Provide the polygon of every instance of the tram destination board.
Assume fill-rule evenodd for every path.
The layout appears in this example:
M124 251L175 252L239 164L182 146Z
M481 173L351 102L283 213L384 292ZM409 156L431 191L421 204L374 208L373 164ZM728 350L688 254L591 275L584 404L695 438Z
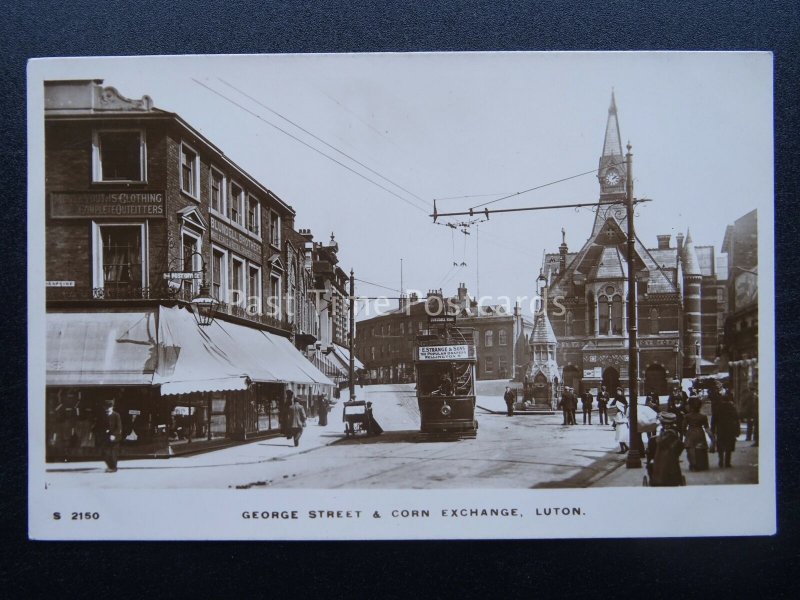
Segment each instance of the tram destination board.
M473 345L467 344L453 344L451 345L435 345L421 346L418 348L417 357L418 361L444 361L475 360L475 349Z

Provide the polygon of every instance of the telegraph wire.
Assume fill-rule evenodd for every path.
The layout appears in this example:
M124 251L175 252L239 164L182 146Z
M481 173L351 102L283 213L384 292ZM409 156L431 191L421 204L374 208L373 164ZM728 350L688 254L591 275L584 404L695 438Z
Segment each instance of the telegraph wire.
M354 278L354 280L369 285L385 289L394 292L400 293L404 293L400 290L379 284L371 282L358 278Z
M354 162L380 178L424 203L429 203L426 200L399 184L381 174L347 153L335 147L310 131L266 105L237 87L218 77L219 81L285 121L296 127L324 145Z
M268 125L290 137L310 149L346 169L359 177L380 188L418 210L427 213L426 209L423 208L377 182L369 178L333 157L325 153L306 142L302 140L250 110L241 104L194 78L191 78L194 82L248 113Z

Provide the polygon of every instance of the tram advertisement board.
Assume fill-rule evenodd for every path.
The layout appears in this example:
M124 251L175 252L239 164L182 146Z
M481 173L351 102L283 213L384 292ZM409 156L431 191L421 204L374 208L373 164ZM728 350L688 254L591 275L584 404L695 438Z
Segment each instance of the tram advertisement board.
M463 344L451 345L423 346L418 348L418 361L438 361L469 360L475 358L475 353L474 346Z

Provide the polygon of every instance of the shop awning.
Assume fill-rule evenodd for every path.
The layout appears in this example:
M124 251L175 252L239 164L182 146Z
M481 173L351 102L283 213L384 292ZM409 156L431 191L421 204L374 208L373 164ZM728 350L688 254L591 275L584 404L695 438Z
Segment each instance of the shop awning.
M136 385L151 385L157 361L157 331L155 310L113 312L47 312L46 317L46 384L56 386Z
M211 391L237 390L246 389L250 381L313 384L332 384L328 378L312 366L287 339L256 329L216 319L209 327L199 327L190 311L178 307L168 308L161 307L159 322L159 368L152 382L161 386L161 395Z
M238 361L238 353L222 346L215 331L216 322L209 327L200 327L191 313L187 310L176 307L169 308L159 307L158 346L158 367L153 379L154 385L161 385L161 395L183 394L198 392L245 390L249 384L247 371Z
M334 348L334 353L336 356L342 363L347 371L349 371L349 366L350 354L349 350L342 346L335 343ZM365 367L363 363L356 357L354 357L354 368L357 370L363 370Z

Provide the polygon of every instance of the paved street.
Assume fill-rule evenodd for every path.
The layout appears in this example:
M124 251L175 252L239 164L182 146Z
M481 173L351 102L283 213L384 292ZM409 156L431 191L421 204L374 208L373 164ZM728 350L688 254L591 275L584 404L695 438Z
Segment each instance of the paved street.
M478 397L479 432L476 439L453 442L419 442L416 400L412 385L382 385L356 389L358 398L374 402L374 414L386 432L379 437L344 438L340 404L333 408L326 428L310 419L298 449L288 439L274 438L207 453L164 460L134 460L121 462L118 473L106 474L102 462L48 464L48 488L168 489L189 488L278 488L369 489L536 488L610 486L641 486L642 470L626 470L610 426L561 426L561 415L505 415L502 399L495 395ZM717 470L713 454L711 471L690 474L683 459L688 485L757 482L757 449L746 442L738 443L733 469Z

